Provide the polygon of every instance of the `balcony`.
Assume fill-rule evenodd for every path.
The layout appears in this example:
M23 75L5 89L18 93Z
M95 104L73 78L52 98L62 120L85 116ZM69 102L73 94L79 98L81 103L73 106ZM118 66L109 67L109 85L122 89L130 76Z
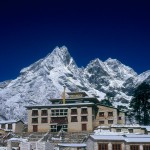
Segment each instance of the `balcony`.
M68 123L68 119L65 117L52 117L50 123L54 123L63 124L67 124Z

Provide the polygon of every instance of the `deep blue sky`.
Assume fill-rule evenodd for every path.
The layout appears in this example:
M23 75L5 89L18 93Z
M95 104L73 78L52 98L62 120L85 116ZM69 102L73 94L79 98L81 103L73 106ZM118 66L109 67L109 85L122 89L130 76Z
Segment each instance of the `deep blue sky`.
M34 0L21 0L17 1L13 0L0 1L0 74L0 81L16 78L19 74L19 72L22 68L27 66L41 58L45 57L49 53L57 46L67 45L69 51L74 58L78 66L85 66L91 59L100 58L101 60L105 60L110 57L118 59L123 63L133 68L136 72L140 73L149 69L150 69L150 4L145 1L114 1L110 0L105 2L100 0L95 1L73 0L68 1L64 0L40 0L42 1Z

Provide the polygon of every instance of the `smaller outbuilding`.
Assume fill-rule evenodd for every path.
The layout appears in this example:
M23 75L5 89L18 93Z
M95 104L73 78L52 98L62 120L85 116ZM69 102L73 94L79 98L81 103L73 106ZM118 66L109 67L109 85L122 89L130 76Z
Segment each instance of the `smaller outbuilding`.
M21 133L22 133L24 126L24 122L21 120L9 120L5 121L0 121L0 130L2 133L6 132Z
M87 150L149 150L150 148L150 135L143 135L131 134L127 134L123 135L114 133L114 136L112 132L111 134L94 135L90 135L87 140L86 145L87 143Z

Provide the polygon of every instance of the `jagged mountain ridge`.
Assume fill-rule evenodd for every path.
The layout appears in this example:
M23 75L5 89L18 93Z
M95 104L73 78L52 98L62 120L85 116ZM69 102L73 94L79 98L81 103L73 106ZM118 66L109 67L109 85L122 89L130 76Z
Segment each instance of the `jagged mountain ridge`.
M49 54L44 58L36 62L25 68L20 71L20 75L14 80L10 80L0 83L0 102L1 104L0 115L2 115L8 119L10 118L17 119L26 119L26 110L24 106L31 105L38 105L36 104L44 105L49 104L48 99L53 98L60 98L62 94L64 83L66 86L68 91L74 91L79 90L87 92L91 96L97 96L102 100L107 92L111 93L114 97L113 102L114 105L127 105L131 98L131 94L134 87L138 85L142 81L146 81L150 84L150 71L148 71L140 75L139 75L131 68L122 64L122 63L115 59L110 58L103 62L98 58L92 61L84 68L79 68L65 46L61 47L57 47Z

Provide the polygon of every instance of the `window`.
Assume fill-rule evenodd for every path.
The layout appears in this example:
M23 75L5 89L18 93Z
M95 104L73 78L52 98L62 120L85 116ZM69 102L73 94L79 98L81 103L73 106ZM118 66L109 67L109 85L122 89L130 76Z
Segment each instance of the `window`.
M121 120L123 118L119 117L118 116L118 120Z
M47 110L41 110L41 116L47 116L48 115Z
M77 109L71 109L71 114L77 114Z
M32 116L38 116L38 110L32 110Z
M81 121L88 121L87 116L81 116Z
M88 112L87 113L87 108L81 108L81 114L87 114Z
M150 145L143 145L143 150L150 150Z
M113 116L113 112L108 112L108 116Z
M108 124L113 124L113 120L108 120Z
M98 149L99 150L108 150L108 144L99 144Z
M68 112L68 109L54 109L52 110L51 111L51 115L54 116L67 116Z
M68 130L68 125L63 125L62 127L63 131L67 132Z
M128 129L129 133L133 133L133 129Z
M57 130L57 126L55 125L51 125L51 132L56 132Z
M77 116L71 116L71 122L77 122Z
M121 150L121 144L112 144L112 150Z
M48 121L48 119L46 118L41 118L41 123L47 123Z
M104 112L99 112L99 117L104 117Z
M104 121L99 121L100 126L102 124L104 124Z
M12 129L12 124L8 124L8 129Z
M121 132L121 129L116 129L116 132Z
M5 129L5 124L1 124L1 128L4 129Z
M130 150L139 150L139 145L130 145Z
M38 118L32 118L32 123L38 123Z

